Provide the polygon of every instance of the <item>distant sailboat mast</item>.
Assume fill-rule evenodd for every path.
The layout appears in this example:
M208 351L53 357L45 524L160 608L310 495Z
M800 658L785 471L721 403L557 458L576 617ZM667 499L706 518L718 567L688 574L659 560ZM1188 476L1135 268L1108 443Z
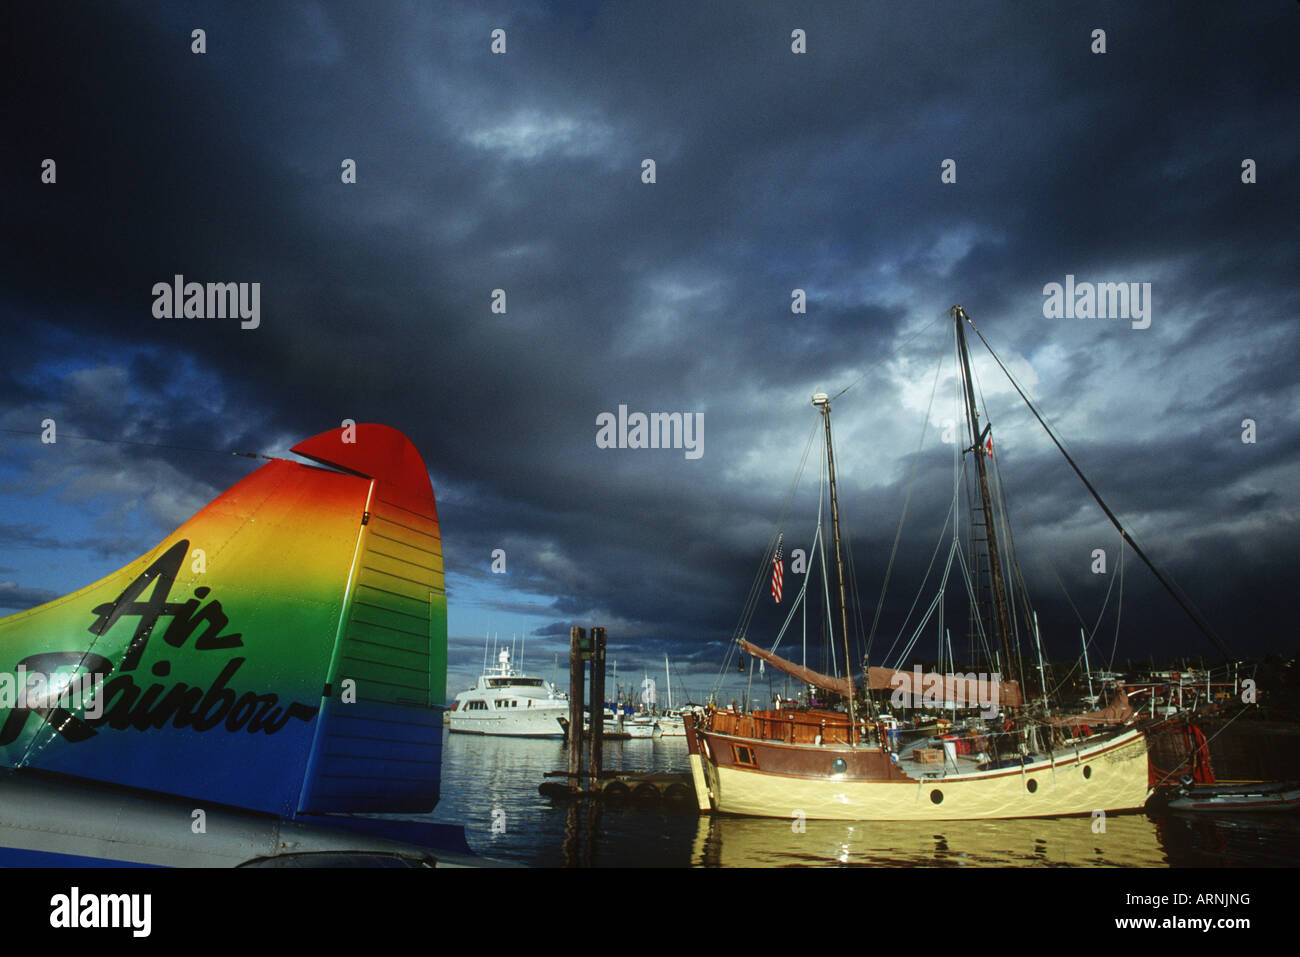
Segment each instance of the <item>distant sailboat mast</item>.
M667 702L666 706L667 710L671 710L672 706L671 685L671 677L668 657L665 653L665 666L666 686Z

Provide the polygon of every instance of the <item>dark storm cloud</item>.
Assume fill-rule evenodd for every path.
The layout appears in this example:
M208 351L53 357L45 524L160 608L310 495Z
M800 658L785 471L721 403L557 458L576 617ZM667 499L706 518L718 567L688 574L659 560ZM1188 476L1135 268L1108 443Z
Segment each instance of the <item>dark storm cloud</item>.
M22 610L50 601L57 597L58 593L43 589L26 588L19 586L14 581L0 581L0 607L9 609Z
M1064 433L1087 470L1227 634L1248 647L1272 646L1296 569L1297 386L1296 193L1294 7L1265 3L1219 6L842 5L765 10L720 6L509 7L489 17L470 7L311 5L22 7L12 14L12 134L2 154L8 222L0 264L11 376L4 387L5 427L35 429L34 416L54 407L68 433L264 452L353 418L401 427L420 447L438 488L449 574L487 588L493 547L510 555L509 589L537 596L556 634L598 620L685 657L730 634L813 420L808 393L847 385L960 300ZM848 512L863 603L871 610L887 558L924 407L905 405L909 385L930 382L940 327L877 368L836 405ZM1048 544L1067 584L1101 601L1077 554L1114 541L1074 478L981 364L1022 543ZM240 476L242 463L158 450L47 462L6 448L11 501L27 476L89 499L93 487L150 483L159 521ZM229 321L153 319L151 286L179 272L189 279L262 282L262 328L246 333ZM1140 331L1110 320L1044 320L1042 286L1065 277L1153 283L1153 327ZM705 455L596 449L596 416L618 407L705 413ZM945 449L926 460L895 582L919 582L947 506ZM1195 640L1175 609L1135 570L1126 606L1142 642L1175 649ZM58 187L36 182L43 157L58 159ZM508 55L487 53L492 27L508 28ZM1049 594L1042 614L1071 622L1068 604ZM793 288L808 291L809 315L790 315ZM1260 443L1242 446L1240 421L1257 419ZM208 30L208 54L188 52L194 26ZM792 27L808 30L809 53L790 53ZM357 185L338 182L344 157L358 161ZM1092 28L1107 29L1108 53L1089 52ZM939 184L939 163L956 159L958 183ZM1239 182L1245 157L1260 164L1257 185ZM644 157L658 161L656 185L638 181ZM508 293L507 315L488 311L493 288ZM190 484L195 495L165 498L163 487Z

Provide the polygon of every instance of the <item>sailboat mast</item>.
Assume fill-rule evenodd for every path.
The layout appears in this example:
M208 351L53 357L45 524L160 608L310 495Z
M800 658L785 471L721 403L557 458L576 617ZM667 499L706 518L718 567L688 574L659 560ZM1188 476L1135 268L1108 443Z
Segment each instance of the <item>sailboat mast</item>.
M830 419L830 403L827 394L818 392L813 398L813 404L820 409L824 421L835 555L839 590L842 630L848 688L847 704L849 724L848 744L853 747L856 727L854 693L854 679L847 618L846 588L842 556L837 492L835 480L834 460Z
M1007 681L1019 681L1018 657L1011 653L1012 631L1001 567L982 439L963 323L966 318L963 308L958 304L951 309L956 325L958 345L964 373L966 402L983 512L995 610L1007 672Z

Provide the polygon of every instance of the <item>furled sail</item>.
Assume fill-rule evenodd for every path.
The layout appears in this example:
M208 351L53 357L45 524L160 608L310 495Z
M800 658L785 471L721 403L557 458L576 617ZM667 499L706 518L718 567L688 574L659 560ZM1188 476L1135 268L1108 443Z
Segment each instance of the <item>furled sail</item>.
M764 650L742 638L739 643L744 651L772 665L781 671L803 682L846 697L850 691L847 679L829 676L796 664L773 653Z
M910 671L873 667L867 670L868 689L873 690L898 690L907 695L932 696L935 701L970 707L993 704L1003 707L1020 707L1024 701L1017 682L995 682L985 676L941 675L921 672L919 668ZM826 675L796 664L742 639L739 644L745 652L767 662L781 671L809 684L845 696L850 692L847 679Z
M961 707L973 707L989 705L1016 708L1022 706L1023 700L1018 683L1013 681L998 681L987 675L974 675L923 673L919 667L906 671L872 666L868 671L868 689L873 690L897 690L908 695L923 696L945 704L955 704Z

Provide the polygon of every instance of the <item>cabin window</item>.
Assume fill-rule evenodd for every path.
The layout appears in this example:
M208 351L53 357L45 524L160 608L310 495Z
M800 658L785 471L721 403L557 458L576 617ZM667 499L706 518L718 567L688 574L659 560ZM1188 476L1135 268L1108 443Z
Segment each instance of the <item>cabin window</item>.
M1029 779L1026 783L1026 788L1029 793L1035 793L1037 789L1037 783L1035 779Z
M931 802L937 805L941 804L944 798L942 791L938 789L931 790L930 796Z
M757 767L757 763L755 753L752 747L741 745L733 745L733 756L737 765L752 767Z
M1084 766L1082 770L1083 777L1086 779L1090 779L1092 772L1090 766Z

